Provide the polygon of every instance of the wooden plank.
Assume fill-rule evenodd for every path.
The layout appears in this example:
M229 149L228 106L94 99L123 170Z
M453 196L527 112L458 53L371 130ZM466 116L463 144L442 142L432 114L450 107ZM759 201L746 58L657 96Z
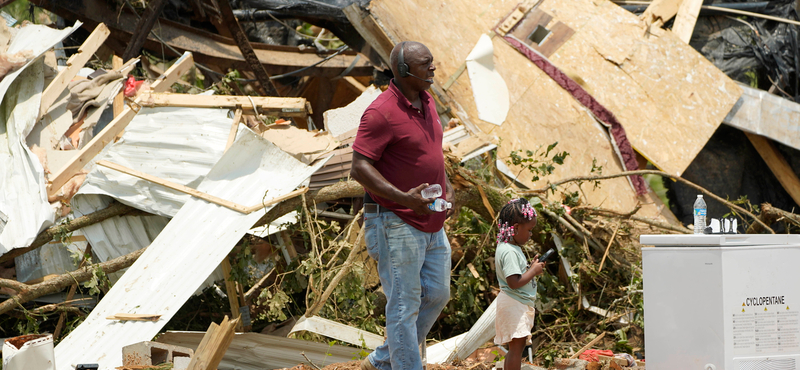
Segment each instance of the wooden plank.
M701 8L704 0L683 0L679 8L671 31L676 34L681 40L688 44L690 40Z
M114 117L119 116L122 112L124 108L124 95L123 91L119 91L115 97L113 103L113 111ZM114 70L118 70L122 67L123 63L123 59L116 55L112 55L112 67Z
M346 16L359 33L380 56L386 66L390 66L390 54L395 44L383 30L371 15L363 10L356 2L342 9Z
M231 272L232 268L228 256L222 260L220 265L223 271L224 281L229 302L233 319L238 319L240 315L240 308L239 304L238 293L235 282L231 280ZM237 330L241 332L241 321L237 325Z
M154 176L122 166L118 164L103 160L95 162L98 165L106 167L164 186L177 191L185 193L204 200L242 213L248 213L248 207L208 194L186 186L179 184Z
M241 121L242 116L243 112L241 108L237 108L234 115L233 122L232 120L231 128L226 146L226 150L231 147L231 146L235 140L236 135L238 131L238 127Z
M208 108L226 108L233 109L240 107L245 111L249 113L253 112L254 104L258 110L258 113L278 115L287 117L302 116L306 116L308 112L305 98L256 97L223 95L213 95L209 96L201 95L161 93L154 94L143 94L140 104L143 106L152 107L172 106L179 107Z
M138 22L131 38L123 54L123 60L128 60L138 55L152 29L167 3L167 0L152 0L149 1L145 10Z
M45 114L67 86L89 60L111 33L104 23L100 23L79 48L77 53L73 54L67 61L67 68L63 69L47 87L42 94L40 108L39 119Z
M654 0L646 9L644 13L639 17L649 26L652 24L659 27L664 24L677 14L679 8L682 0Z
M190 69L194 67L194 61L191 53L185 52L178 60L174 62L172 66L151 85L151 91L158 93L169 90L173 84L180 80L183 74L187 73Z
M453 75L451 75L442 88L445 90L449 89L452 84L461 76L466 69L466 62L463 62L458 68Z
M229 320L226 315L221 324L215 327L216 324L212 324L194 354L187 368L189 370L215 370L219 365L224 355L231 343L235 333L234 329L238 323L238 319Z
M352 88L356 91L360 93L363 93L366 89L367 87L360 83L355 77L351 76L346 76L342 79L347 83L347 86Z
M562 22L558 21L551 29L551 35L539 46L539 50L545 57L549 57L553 54L574 35L575 31Z
M100 160L95 164L110 168L169 188L207 201L242 213L247 214L257 211L271 205L307 192L308 188L302 188L279 197L274 198L256 205L248 207L202 192L192 188L135 170L126 167L115 163L104 160Z
M119 116L117 116L99 133L88 143L83 147L77 155L52 177L48 186L48 196L54 196L68 180L82 169L87 164L110 142L119 134L124 130L139 110L134 110L130 107L126 107ZM161 78L154 82L151 86L152 90L158 92L162 91L170 87L172 83L178 79L181 73L186 71L194 64L191 53L184 53L179 60L172 65Z
M762 136L745 132L746 135L783 187L796 203L800 205L800 180L797 175L792 169L784 157L770 140Z
M604 337L605 333L606 332L603 332L583 347L570 357L570 359L574 359L579 357L578 356L590 348L597 343Z

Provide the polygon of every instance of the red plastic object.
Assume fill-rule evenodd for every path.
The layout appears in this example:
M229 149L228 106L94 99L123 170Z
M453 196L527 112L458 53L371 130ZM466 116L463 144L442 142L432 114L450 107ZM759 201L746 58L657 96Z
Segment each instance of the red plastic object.
M579 355L579 359L584 360L590 362L599 362L599 355L607 356L612 358L614 355L613 351L609 350L604 350L588 349Z
M144 81L144 80L140 81L136 81L136 80L131 74L126 81L124 87L124 96L130 98L134 97Z

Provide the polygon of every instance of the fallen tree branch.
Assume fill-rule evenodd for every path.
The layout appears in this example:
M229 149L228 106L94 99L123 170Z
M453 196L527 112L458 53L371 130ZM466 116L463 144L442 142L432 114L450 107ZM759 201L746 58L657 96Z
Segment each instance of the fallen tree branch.
M355 259L361 250L360 246L361 240L363 237L364 231L362 228L359 232L357 237L348 256L345 261L341 266L341 268L330 282L325 290L312 306L308 308L305 314L306 317L311 317L317 314L343 278L349 273ZM351 229L358 223L354 221L360 218L363 211L362 209L356 216L354 220L350 225Z
M692 234L690 230L667 223L662 222L644 217L632 215L636 212L624 214L611 210L592 207L578 207L576 208L591 214L617 218L629 219L663 229L677 232L685 234ZM638 212L638 209L634 210Z
M41 232L28 247L14 249L0 256L0 263L6 262L30 251L38 248L53 240L56 236L65 234L102 221L115 216L119 216L127 214L133 211L138 211L137 209L119 202L114 202L104 209L74 219L64 224L56 225L49 228Z
M800 226L800 215L785 211L781 209L773 207L770 203L762 203L761 206L760 220L766 224L771 224L779 221L784 218L795 224ZM762 230L761 224L752 223L745 233L760 233Z
M611 175L593 176L580 176L563 179L554 182L543 188L530 190L521 192L521 194L530 195L546 193L553 186L557 186L572 182L600 180L635 175L651 174L671 178L705 194L734 210L748 216L761 225L766 230L773 234L776 232L763 222L756 216L750 212L718 196L702 187L682 178L682 177L674 175L658 170L638 170L636 171L626 171Z
M143 248L134 252L105 262L84 267L72 272L66 273L41 283L29 286L21 290L15 295L0 304L0 315L12 310L16 306L45 295L58 292L75 283L85 282L91 278L96 268L100 268L106 273L112 273L132 265L147 248ZM7 279L0 279L0 283L4 286L8 286Z
M351 180L344 181L324 187L316 191L310 191L305 194L306 200L311 204L321 203L343 198L353 198L362 197L364 193L363 187L356 181ZM257 227L265 225L294 210L302 204L302 198L298 196L282 202L269 210L253 227Z

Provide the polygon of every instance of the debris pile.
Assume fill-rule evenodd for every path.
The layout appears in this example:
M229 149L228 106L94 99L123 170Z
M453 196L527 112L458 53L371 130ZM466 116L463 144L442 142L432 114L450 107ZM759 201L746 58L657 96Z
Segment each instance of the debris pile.
M753 22L726 18L724 6L711 9L696 0L657 0L645 5L584 0L372 1L180 1L30 0L30 7L48 10L51 26L16 21L7 12L0 28L0 318L10 355L3 349L3 367L15 370L14 358L41 341L36 357L47 351L56 369L170 367L174 369L359 368L357 361L383 342L386 299L378 281L376 263L367 256L361 223L364 188L349 178L355 137L362 113L390 82L389 53L400 40L420 40L435 56L436 76L431 88L444 129L443 151L457 211L445 225L452 249L451 299L432 330L425 352L431 369L502 369L505 348L492 344L498 286L494 272L495 215L511 198L528 197L541 216L532 242L524 248L530 258L552 248L558 252L539 279L536 321L523 367L569 369L642 368L645 360L640 234L692 232L685 212L696 192L707 195L710 217L739 216L740 233L797 232L800 219L792 210L800 202L797 129L800 107L797 103L798 59L785 40L796 37L797 14L784 5L769 8L774 17ZM716 146L724 135L736 135L749 156L729 160L757 164L762 193L731 185L730 167L711 171ZM49 333L30 342L17 336Z

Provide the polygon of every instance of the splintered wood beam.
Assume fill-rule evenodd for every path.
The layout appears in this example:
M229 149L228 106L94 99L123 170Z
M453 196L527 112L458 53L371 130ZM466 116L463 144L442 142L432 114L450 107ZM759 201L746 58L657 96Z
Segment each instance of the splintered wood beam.
M235 140L238 131L238 127L241 121L242 116L243 112L241 108L237 108L234 114L233 122L232 123L231 128L226 146L226 151L231 147Z
M235 319L239 319L240 315L240 308L238 296L238 292L236 288L236 283L231 278L232 267L227 256L223 260L220 265L222 267L226 291L231 309L231 316ZM241 331L242 327L241 320L237 325L237 331Z
M113 110L114 118L121 114L125 106L124 101L124 93L120 90L115 96L113 103ZM112 69L119 70L123 65L123 59L116 55L112 55Z
M212 323L194 353L186 370L212 370L217 369L233 339L235 332L235 328L238 324L238 319L229 320L226 315L221 324Z
M225 108L234 109L240 107L246 112L252 113L255 109L260 114L266 114L290 117L297 116L307 116L309 111L306 99L300 98L258 97L223 95L196 95L184 94L157 93L144 95L140 103L143 106L151 107L172 106L202 108Z
M676 15L681 4L682 0L654 0L646 9L644 13L639 17L645 22L647 26L654 25L660 27Z
M783 187L792 198L796 204L800 204L800 180L784 157L770 140L760 135L745 132L745 134Z
M70 160L64 167L52 177L48 186L48 196L52 196L58 193L62 186L77 173L97 155L108 143L112 142L117 135L121 133L137 113L138 109L134 110L130 106L126 106L121 113L117 116L99 133L82 148L77 155ZM164 75L151 85L152 90L158 92L168 89L180 76L184 72L191 68L194 64L191 53L187 52L166 71ZM137 102L142 99L138 97Z
M98 49L110 35L110 31L105 24L100 23L89 36L80 47L77 52L68 59L66 68L61 71L47 87L42 94L40 106L39 119L46 113L83 66L87 63Z
M683 0L679 8L671 31L676 34L681 40L688 44L690 40L701 8L704 0Z
M364 11L356 2L342 9L346 16L351 23L358 32L379 55L386 66L390 66L390 55L391 51L394 47L394 43L383 30L369 13Z
M222 23L226 24L233 38L240 50L251 71L255 74L256 78L267 96L280 96L275 85L271 80L264 66L259 60L253 49L253 48L237 19L234 15L230 5L229 0L219 0L218 2Z
M137 24L132 37L123 55L123 60L128 60L138 55L155 23L162 12L167 2L166 0L151 0Z

